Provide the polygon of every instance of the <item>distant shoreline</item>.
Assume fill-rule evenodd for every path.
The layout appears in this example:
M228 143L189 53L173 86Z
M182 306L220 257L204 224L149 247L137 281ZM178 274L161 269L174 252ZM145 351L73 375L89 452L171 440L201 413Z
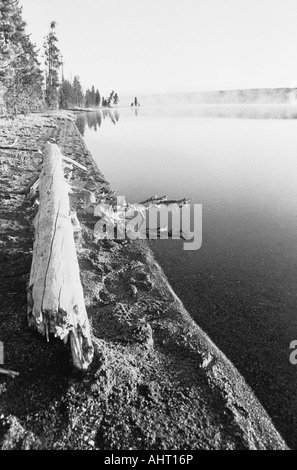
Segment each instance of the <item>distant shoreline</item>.
M151 94L149 95L139 95L139 101L142 106L150 105L187 104L197 104L201 105L212 104L290 104L295 103L297 106L297 88L256 88L254 89L220 90L216 91L207 91L180 93ZM124 96L121 101L126 104L130 102L131 98L130 96Z

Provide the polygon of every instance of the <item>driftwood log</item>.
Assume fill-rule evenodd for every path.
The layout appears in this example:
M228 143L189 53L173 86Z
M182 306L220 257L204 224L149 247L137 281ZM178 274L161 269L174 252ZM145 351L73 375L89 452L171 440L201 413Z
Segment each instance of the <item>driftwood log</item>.
M89 323L85 306L71 220L69 200L69 187L64 178L62 159L62 155L58 146L54 144L47 144L44 156L41 174L39 180L39 191L40 203L38 213L34 221L35 233L33 256L28 293L28 316L29 326L34 327L49 340L51 333L66 343L70 340L73 363L78 369L87 369L93 358L93 348L91 339Z

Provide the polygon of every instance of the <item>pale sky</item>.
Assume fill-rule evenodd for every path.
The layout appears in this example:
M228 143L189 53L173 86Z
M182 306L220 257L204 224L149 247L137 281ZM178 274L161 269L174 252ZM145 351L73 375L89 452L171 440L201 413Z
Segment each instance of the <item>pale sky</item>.
M105 96L113 89L120 95L132 95L224 89L297 86L297 0L19 0L32 39L41 49L44 37L48 32L50 21L54 20L58 22L59 45L64 57L66 79L79 74L84 88L93 85Z

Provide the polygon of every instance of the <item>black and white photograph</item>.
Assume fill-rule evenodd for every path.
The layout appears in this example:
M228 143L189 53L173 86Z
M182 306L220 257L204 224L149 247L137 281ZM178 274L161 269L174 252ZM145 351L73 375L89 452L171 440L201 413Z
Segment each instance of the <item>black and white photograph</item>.
M297 450L297 0L31 0L0 0L0 451L97 451L98 466L123 465L130 468L154 465L199 466L201 450Z

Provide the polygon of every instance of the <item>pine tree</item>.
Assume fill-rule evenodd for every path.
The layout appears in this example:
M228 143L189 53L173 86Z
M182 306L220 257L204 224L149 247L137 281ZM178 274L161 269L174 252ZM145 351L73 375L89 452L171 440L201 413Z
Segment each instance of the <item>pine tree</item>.
M96 105L96 93L94 85L93 84L91 91L91 107L95 107Z
M50 27L50 32L46 37L44 42L45 58L46 58L45 63L47 67L46 82L46 99L47 103L50 108L58 108L58 99L59 77L59 71L62 64L60 51L57 45L58 41L56 34L56 22L52 20Z
M115 93L113 100L114 105L115 105L116 107L119 102L119 98L117 93Z
M72 94L73 96L72 84L67 80L63 80L59 91L59 104L61 109L68 109L72 107Z
M13 77L13 63L15 59L24 53L21 45L19 41L20 37L24 35L25 23L21 20L20 10L18 6L18 0L0 0L0 78L4 83Z
M7 86L7 91L5 96L7 104L8 111L12 112L16 114L20 112L26 113L30 111L40 111L44 106L43 80L43 76L37 56L38 52L35 47L31 42L28 37L23 37L21 41L22 46L25 53L14 60L14 74L13 78Z
M25 32L25 23L22 18L22 10L18 5L18 0L0 0L0 79L4 84L6 88L5 100L8 111L15 114L19 112L27 112L31 110L39 110L43 105L43 78L38 59L38 52Z
M72 88L72 93L73 97L72 101L73 105L77 107L81 107L83 104L84 96L82 88L79 77L77 76L75 76L73 81Z
M101 98L99 90L97 88L95 102L96 107L99 107L101 103Z
M86 91L85 98L85 104L86 108L87 108L91 107L91 92L88 88Z
M112 105L114 97L115 92L113 90L110 94L107 104L109 108L111 105Z
M15 36L21 32L15 22L16 16L18 12L18 2L15 0L1 0L0 3L0 75L2 80L5 80L11 71L11 66L14 59L23 52L21 46L17 45L15 40Z

